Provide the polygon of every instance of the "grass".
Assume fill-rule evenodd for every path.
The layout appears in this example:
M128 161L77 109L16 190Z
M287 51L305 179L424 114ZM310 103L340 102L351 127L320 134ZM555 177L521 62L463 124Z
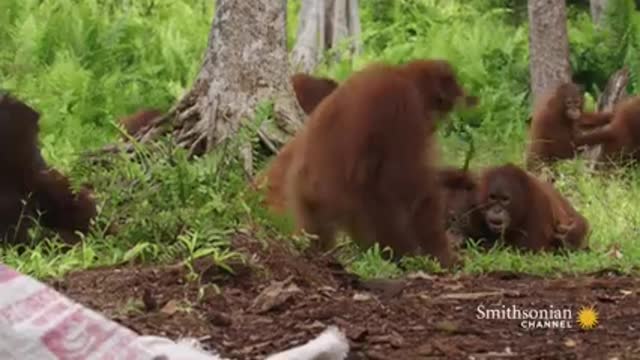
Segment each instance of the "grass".
M47 161L71 175L74 183L91 182L98 191L100 214L93 229L82 244L68 248L42 229L33 229L33 244L0 249L0 261L39 278L63 275L70 270L125 263L159 263L180 259L189 262L207 255L223 266L239 256L228 246L232 233L249 232L262 239L274 238L297 243L288 233L291 220L275 218L260 206L259 196L251 190L237 160L226 155L233 152L235 142L195 162L187 161L184 152L164 142L152 151L140 150L136 155L137 163L116 155L103 165L90 165L79 157L82 152L118 140L115 119L145 105L165 109L188 88L200 65L213 12L210 0L164 0L146 1L100 0L7 0L0 2L0 42L0 87L10 90L42 112L40 141ZM445 57L456 66L465 85L482 98L481 106L476 110L457 114L440 130L443 159L448 164L461 164L471 135L477 148L472 168L508 162L522 164L529 112L527 27L512 21L510 10L488 6L492 1L397 0L391 4L375 0L361 6L366 53L357 59L320 67L319 72L341 80L368 62L381 60L395 63L418 57ZM627 273L640 266L640 248L635 246L640 218L640 171L626 168L607 176L589 174L580 161L567 161L556 165L561 175L558 187L592 223L591 252L562 255L526 255L500 248L484 253L472 249L466 252L463 272L478 273L499 270L527 272L552 276L562 273L583 273L611 267ZM594 98L611 70L634 56L633 35L617 58L598 58L599 54L609 55L601 37L588 22L583 11L574 10L570 24L572 59L576 73ZM352 271L367 277L393 277L403 273L396 265L383 261L378 247L361 252L348 245L340 255ZM437 266L423 258L408 258L403 264L410 270L438 271ZM294 42L297 3L289 1L289 43ZM117 235L106 235L109 226L118 226ZM249 129L239 136L254 137Z

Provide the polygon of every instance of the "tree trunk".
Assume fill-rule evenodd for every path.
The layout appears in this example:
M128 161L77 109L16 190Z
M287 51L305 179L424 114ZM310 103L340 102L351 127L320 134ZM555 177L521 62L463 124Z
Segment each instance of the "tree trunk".
M590 0L590 11L592 19L595 24L599 26L602 24L602 20L604 12L604 10L607 4L607 0Z
M295 46L292 51L292 61L297 71L308 73L312 72L319 62L320 54L322 50L320 39L324 39L324 13L325 7L322 2L315 0L302 0L301 6L298 19L298 28Z
M333 14L332 18L333 30L331 42L332 46L338 45L338 44L349 36L349 28L347 12L347 4L348 0L333 0Z
M611 76L603 92L598 99L597 107L597 111L612 111L617 103L625 99L628 95L626 90L629 80L630 74L628 68L624 67ZM583 156L587 161L587 165L590 170L594 170L600 158L602 149L600 145L588 147L583 151Z
M342 44L349 38L350 43L348 48L350 55L360 54L362 50L361 39L361 25L359 17L359 4L357 0L302 0L299 17L298 36L293 50L292 59L295 66L305 72L311 72L319 62L322 54L325 50L333 49ZM336 58L339 60L340 54L336 52Z
M334 30L333 23L334 15L333 17L335 0L317 0L324 2L324 37L320 38L325 40L322 45L323 49L331 49L333 46L332 39L333 41L333 34Z
M360 39L361 30L359 16L359 5L357 0L326 0L333 3L330 7L332 12L331 19L331 41L327 44L327 48L333 49L343 45L345 40L349 39L349 45L348 49L350 55L358 54L361 50ZM341 59L341 54L339 50L335 54L336 60Z
M286 0L237 1L233 0L217 0L215 14L202 67L190 92L165 116L155 121L153 127L139 138L140 142L147 142L170 130L178 144L189 149L191 155L201 155L235 134L244 121L253 118L255 109L259 102L273 100L276 126L261 126L258 136L274 150L285 142L287 135L293 134L301 124L302 114L289 83L288 60L286 45ZM251 172L251 150L247 143L244 152L246 170Z
M352 54L359 55L362 53L361 35L361 27L359 11L359 0L349 0L348 5L348 19L349 33L352 39Z
M566 0L528 0L529 27L530 70L531 80L531 89L534 100L547 89L561 82L571 81L571 70L569 60L569 49L566 19Z

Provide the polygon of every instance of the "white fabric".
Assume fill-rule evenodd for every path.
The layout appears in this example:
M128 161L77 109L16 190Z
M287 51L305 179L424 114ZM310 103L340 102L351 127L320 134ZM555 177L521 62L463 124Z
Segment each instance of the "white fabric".
M342 360L346 359L349 349L349 344L344 334L335 326L331 326L322 333L321 335L305 344L277 354L269 356L266 360Z
M175 342L167 338L151 336L139 336L131 330L116 323L93 311L74 302L42 283L0 264L0 359L5 360L224 360L214 353L208 353L201 349L197 340L185 339ZM267 360L344 360L350 348L348 342L343 334L335 327L330 327L318 337L304 345L270 356Z

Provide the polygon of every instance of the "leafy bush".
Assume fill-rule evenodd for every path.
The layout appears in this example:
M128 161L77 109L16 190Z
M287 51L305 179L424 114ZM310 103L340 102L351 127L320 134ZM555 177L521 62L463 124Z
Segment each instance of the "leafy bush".
M211 2L206 0L186 0L182 1L162 0L149 1L95 0L8 0L0 2L0 17L3 25L0 29L0 39L3 45L0 54L0 85L27 100L42 112L42 140L46 149L56 148L55 154L47 150L44 157L67 166L77 150L112 142L116 132L113 122L116 118L134 111L142 106L158 107L166 110L191 82L200 64L212 16Z
M638 18L635 2L631 0L614 0L609 2L605 12L602 27L598 27L594 25L589 13L585 12L574 12L570 22L569 35L571 50L571 61L574 72L574 79L596 93L603 89L609 77L617 70L626 65L630 68L632 81L629 88L632 92L637 88L636 83L637 75L640 70L636 59L637 55L638 33Z

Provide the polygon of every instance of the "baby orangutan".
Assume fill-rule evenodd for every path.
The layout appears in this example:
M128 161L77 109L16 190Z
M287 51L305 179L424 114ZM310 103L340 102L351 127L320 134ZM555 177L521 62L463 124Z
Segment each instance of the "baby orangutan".
M481 177L478 194L478 200L482 207L482 212L487 228L494 238L502 238L506 244L517 248L535 251L546 251L564 248L571 250L583 249L587 247L587 235L589 228L587 220L571 206L569 202L550 184L539 180L513 164L488 168Z
M612 117L611 112L589 113L584 111L584 98L582 89L574 83L563 83L542 96L535 106L529 136L529 144L526 155L526 165L527 169L538 172L544 165L549 165L558 160L572 158L576 155L578 148L575 138L578 131L602 126L608 123Z
M134 113L121 118L118 121L124 129L127 135L133 137L137 136L138 134L151 125L154 119L163 115L162 111L155 109L141 109Z

